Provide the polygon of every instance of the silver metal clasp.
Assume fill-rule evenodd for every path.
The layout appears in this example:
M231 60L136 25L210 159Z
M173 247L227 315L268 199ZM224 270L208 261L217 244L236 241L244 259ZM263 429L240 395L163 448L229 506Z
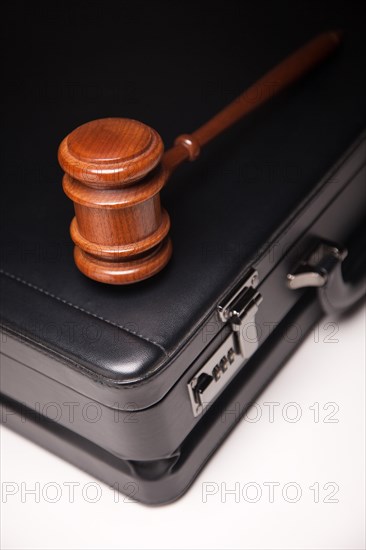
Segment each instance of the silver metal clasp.
M188 391L194 416L198 416L213 402L236 373L253 354L258 346L258 336L255 321L255 317L262 299L261 294L256 290L259 280L257 271L252 269L245 278L244 282L234 289L226 301L218 306L218 314L222 323L229 323L232 329L229 335L213 354L198 371L188 383ZM249 326L251 331L249 338L245 329Z
M237 344L241 354L246 359L250 357L258 347L258 338L256 326L254 321L259 306L263 299L261 295L256 289L259 283L259 279L258 272L252 268L242 284L233 291L225 303L218 306L218 310L219 316L222 322L230 322L237 339ZM247 338L244 330L244 326L250 323L255 334Z

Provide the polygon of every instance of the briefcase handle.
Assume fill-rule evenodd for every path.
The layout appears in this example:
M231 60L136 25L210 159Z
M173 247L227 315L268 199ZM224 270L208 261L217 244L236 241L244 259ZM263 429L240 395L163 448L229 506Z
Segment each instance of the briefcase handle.
M305 260L301 262L295 270L287 275L287 286L292 290L308 287L317 287L319 300L323 310L327 314L336 314L344 311L356 304L366 294L365 259L365 231L362 229L357 232L351 240L348 248L342 247L335 243L324 240L317 244L310 255Z

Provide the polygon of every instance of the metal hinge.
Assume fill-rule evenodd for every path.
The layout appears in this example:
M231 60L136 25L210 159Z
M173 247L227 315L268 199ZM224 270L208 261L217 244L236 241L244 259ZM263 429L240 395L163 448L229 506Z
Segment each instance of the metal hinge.
M225 303L218 306L218 314L222 323L230 323L232 330L225 340L188 383L188 390L194 416L201 414L218 396L234 375L253 354L258 346L258 335L255 321L255 317L262 299L261 295L256 289L259 282L258 272L252 269L245 278L244 282L234 289Z

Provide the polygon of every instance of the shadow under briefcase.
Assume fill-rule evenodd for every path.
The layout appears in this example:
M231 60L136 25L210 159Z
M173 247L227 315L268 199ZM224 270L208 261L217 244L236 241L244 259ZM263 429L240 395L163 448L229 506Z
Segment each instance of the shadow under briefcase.
M72 36L63 54L69 65L61 64L67 78L78 77L75 93L65 92L59 77L60 68L39 64L48 71L35 74L20 93L32 97L31 86L43 91L35 101L22 103L14 93L8 119L9 169L2 195L6 210L2 234L1 303L1 414L3 423L139 501L151 504L173 501L187 489L201 468L322 314L342 312L363 296L365 233L360 227L364 214L366 166L365 101L366 83L360 76L363 57L357 28L346 37L341 50L292 89L271 101L266 107L206 149L201 160L183 167L162 191L162 202L172 217L171 235L175 250L168 265L152 278L127 286L111 286L87 278L75 268L67 226L72 217L72 206L62 192L55 152L63 135L86 120L122 113L154 124L168 140L183 126L194 127L261 74L302 43L279 33L265 55L248 56L244 47L255 41L255 30L243 39L243 51L233 50L231 60L243 75L225 67L225 91L215 81L221 46L213 40L214 26L207 25L204 37L212 42L212 60L188 44L177 45L176 70L179 75L190 56L205 102L191 93L189 81L175 89L181 112L171 105L164 68L159 68L149 102L144 91L144 74L131 64L129 77L112 78L113 64L98 67L98 50L93 70L97 84L90 95L88 74L78 74L78 58L72 55L84 36ZM160 51L162 65L168 66L172 54L153 43L153 52ZM62 19L54 30L55 45L63 33ZM197 41L203 30L194 22L190 28ZM108 36L111 44L128 38L128 28L125 37ZM118 62L118 52L111 47L112 60ZM309 29L306 36L320 29Z

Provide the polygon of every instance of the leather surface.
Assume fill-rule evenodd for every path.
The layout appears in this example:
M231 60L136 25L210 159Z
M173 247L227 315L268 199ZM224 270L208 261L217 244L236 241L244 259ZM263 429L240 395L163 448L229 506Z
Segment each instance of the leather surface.
M126 383L148 378L154 372L163 372L167 359L179 350L210 314L239 273L244 273L261 247L363 129L366 119L365 45L363 3L351 2L315 3L227 3L207 11L200 5L174 13L174 7L160 2L107 5L84 3L53 6L47 14L38 6L24 4L23 9L9 7L8 41L21 40L25 47L10 58L5 105L6 138L2 151L2 322L5 327L26 336L105 379ZM57 146L66 134L84 122L100 117L121 116L141 120L157 130L168 147L176 135L196 128L278 62L317 33L340 26L346 30L343 48L320 68L205 149L201 159L178 170L162 193L162 202L172 218L173 259L162 273L147 281L126 287L111 287L88 280L74 266L68 229L73 213L72 203L63 195L61 184L62 172L57 163Z

